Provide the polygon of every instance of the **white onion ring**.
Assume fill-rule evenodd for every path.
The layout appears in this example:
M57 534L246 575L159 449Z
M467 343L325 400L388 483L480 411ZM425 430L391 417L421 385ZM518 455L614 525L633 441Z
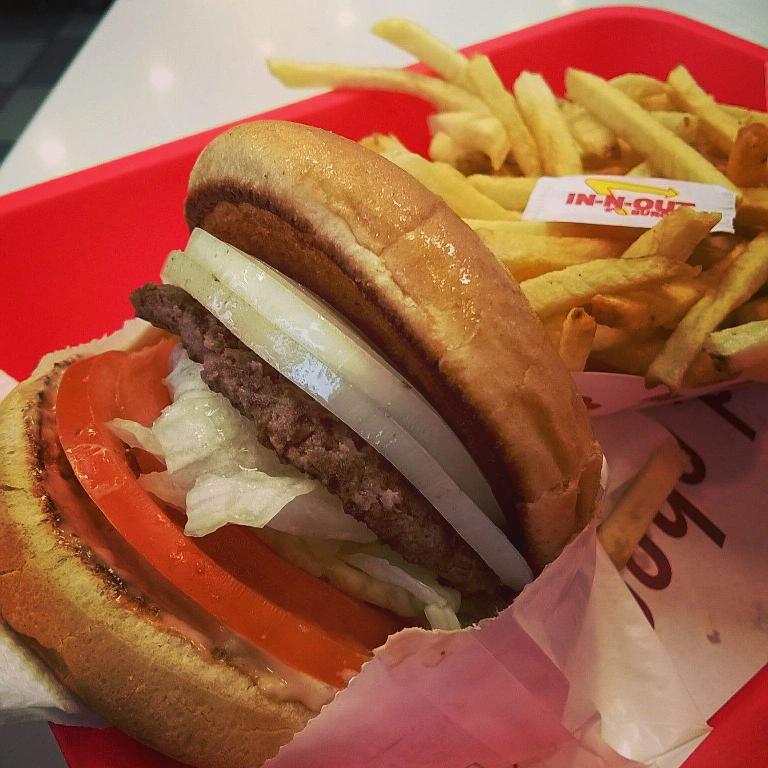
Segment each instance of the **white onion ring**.
M404 475L506 584L518 590L533 578L525 560L489 516L499 519L501 514L484 478L460 441L424 398L391 367L342 318L308 292L263 263L222 242L202 230L193 231L185 253L171 253L162 271L163 280L186 290L256 354L324 406L368 442Z

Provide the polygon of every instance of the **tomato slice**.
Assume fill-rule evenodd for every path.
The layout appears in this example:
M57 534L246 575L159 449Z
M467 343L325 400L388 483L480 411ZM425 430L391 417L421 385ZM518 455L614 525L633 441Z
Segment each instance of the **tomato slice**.
M118 373L116 384L116 405L117 411L114 416L135 421L147 427L151 426L163 408L170 404L170 394L163 380L168 375L170 354L179 342L178 337L170 336L160 342L128 354Z
M120 369L116 384L116 417L132 420L147 427L151 426L163 408L170 404L170 394L163 380L168 375L170 354L178 343L178 337L169 336L162 341L131 353ZM164 464L150 453L140 449L134 449L133 454L141 473L165 470Z
M337 687L344 687L350 671L357 671L370 656L370 650L404 625L396 616L349 597L279 557L253 531L230 525L200 540L184 536L181 525L139 485L129 464L126 448L105 425L114 416L133 418L134 413L150 414L147 404L139 395L147 381L166 369L171 344L161 341L152 352L110 352L72 364L61 378L56 405L59 440L81 485L119 534L153 569L222 624L283 663ZM162 398L149 398L162 408ZM166 367L157 363L165 357Z

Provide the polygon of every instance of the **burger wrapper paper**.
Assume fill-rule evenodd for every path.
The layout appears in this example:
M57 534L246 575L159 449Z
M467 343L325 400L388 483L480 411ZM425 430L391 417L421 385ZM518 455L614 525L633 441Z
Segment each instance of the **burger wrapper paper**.
M768 660L768 537L754 534L763 530L768 494L768 407L763 386L749 385L698 400L595 420L610 469L603 510L610 509L623 487L671 430L689 453L691 465L624 572L618 574L597 542L595 526L588 527L500 616L459 632L443 632L409 629L393 636L340 694L268 764L273 768L422 766L494 768L583 768L646 764L666 768L680 765L707 734L706 720ZM8 629L0 627L0 723L24 718L93 725L95 717L73 701L40 663L20 646Z

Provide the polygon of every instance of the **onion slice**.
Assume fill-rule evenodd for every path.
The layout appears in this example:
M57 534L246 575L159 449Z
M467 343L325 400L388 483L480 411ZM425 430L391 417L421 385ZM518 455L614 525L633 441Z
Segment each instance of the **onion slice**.
M369 344L345 318L310 292L267 265L218 240L204 230L195 229L184 253L235 293L255 307L261 316L295 342L321 360L342 379L380 403L392 418L415 436L451 477L498 526L504 526L504 516L487 482L463 444L442 418L418 391Z
M341 318L315 297L264 264L200 230L194 230L185 253L171 252L161 274L164 281L186 290L256 354L337 416L395 466L422 494L499 577L501 581L518 591L533 578L528 564L490 517L500 514L484 478L459 440L430 405Z

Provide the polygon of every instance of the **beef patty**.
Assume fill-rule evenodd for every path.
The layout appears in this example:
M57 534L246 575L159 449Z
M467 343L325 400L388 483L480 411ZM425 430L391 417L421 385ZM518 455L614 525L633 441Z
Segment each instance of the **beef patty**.
M345 512L365 524L383 541L412 563L424 566L466 594L494 590L498 583L496 576L423 496L383 457L345 424L242 344L227 328L186 292L174 286L149 284L135 291L131 297L137 316L178 336L191 359L203 365L202 378L211 389L224 395L235 407L255 424L260 442L275 451L280 458L320 482L341 500Z

